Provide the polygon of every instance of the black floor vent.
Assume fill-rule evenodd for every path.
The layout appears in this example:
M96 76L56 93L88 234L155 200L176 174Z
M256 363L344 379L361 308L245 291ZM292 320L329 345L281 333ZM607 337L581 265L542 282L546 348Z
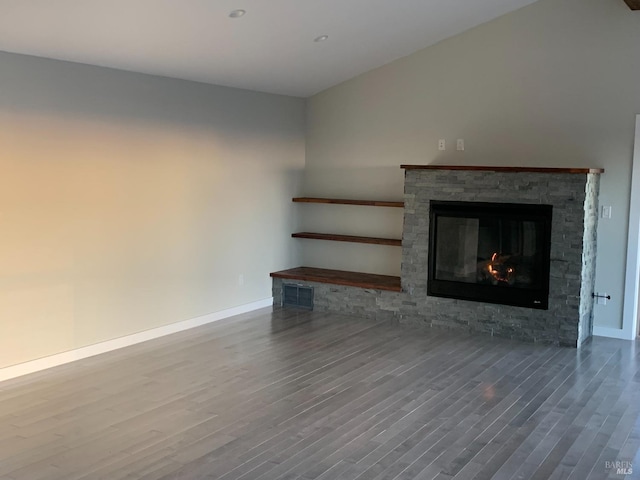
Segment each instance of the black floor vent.
M291 284L283 284L283 306L296 306L298 307L313 310L313 288L311 287Z

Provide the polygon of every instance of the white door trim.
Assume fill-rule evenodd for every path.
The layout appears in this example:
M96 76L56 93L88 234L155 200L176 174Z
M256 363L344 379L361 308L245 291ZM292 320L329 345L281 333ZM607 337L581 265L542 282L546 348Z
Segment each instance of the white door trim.
M636 121L635 140L632 173L629 219L629 228L627 252L627 263L625 281L622 330L623 338L631 340L635 339L637 335L638 319L638 304L640 272L640 115L636 115Z

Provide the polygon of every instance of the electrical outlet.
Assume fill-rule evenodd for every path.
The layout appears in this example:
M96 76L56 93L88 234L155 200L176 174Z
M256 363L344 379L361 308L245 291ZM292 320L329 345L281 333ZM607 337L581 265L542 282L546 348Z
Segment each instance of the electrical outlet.
M445 139L439 139L438 144L438 148L441 152L442 151L446 150L446 143Z
M464 143L464 139L458 139L457 142L457 150L460 151L464 151L465 149Z

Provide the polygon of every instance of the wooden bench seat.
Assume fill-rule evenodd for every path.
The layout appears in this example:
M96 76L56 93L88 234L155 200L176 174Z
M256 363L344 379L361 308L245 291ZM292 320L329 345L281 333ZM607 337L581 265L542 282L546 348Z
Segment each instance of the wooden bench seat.
M365 273L336 270L308 267L299 267L277 272L273 272L269 275L274 278L278 278L331 284L349 286L372 289L401 292L401 284L400 277Z

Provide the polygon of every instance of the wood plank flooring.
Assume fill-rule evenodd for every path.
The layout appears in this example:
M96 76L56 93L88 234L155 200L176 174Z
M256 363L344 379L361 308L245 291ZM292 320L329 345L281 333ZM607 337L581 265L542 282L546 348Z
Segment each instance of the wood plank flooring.
M627 478L640 478L640 343L598 338L581 350L531 345L437 329L420 330L367 320L313 312L266 309L23 377L0 383L0 479L9 480L178 480L206 479L239 480L577 479L623 479L614 462L633 471Z

